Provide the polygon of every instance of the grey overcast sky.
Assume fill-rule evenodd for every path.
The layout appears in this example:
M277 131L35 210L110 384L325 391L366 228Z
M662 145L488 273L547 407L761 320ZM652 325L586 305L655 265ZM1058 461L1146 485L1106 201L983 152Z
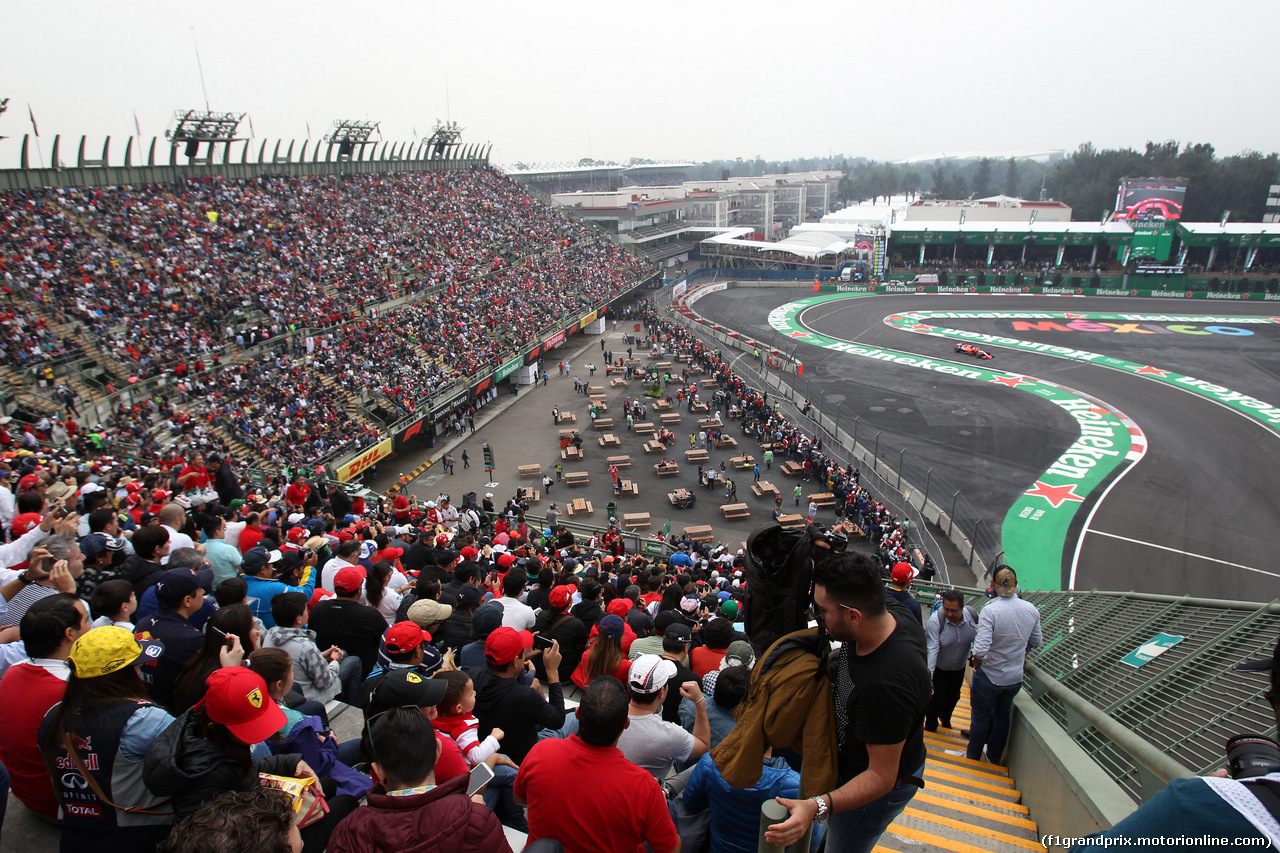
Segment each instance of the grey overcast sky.
M247 112L260 139L320 137L336 118L378 119L384 139L406 141L448 115L465 127L464 141L492 141L495 163L552 163L645 157L658 160L819 156L833 152L891 160L936 152L1071 149L1088 140L1101 147L1142 146L1147 139L1211 142L1220 155L1280 149L1280 116L1273 95L1280 3L1275 1L1024 2L903 0L888 2L587 2L384 2L248 0L59 0L19 3L9 0L1 16L7 41L0 55L0 96L11 99L0 124L0 167L14 167L31 105L47 158L54 133L89 136L91 152L110 133L117 160L137 118L145 138L162 135L176 110L205 104L191 37L195 28L211 108Z

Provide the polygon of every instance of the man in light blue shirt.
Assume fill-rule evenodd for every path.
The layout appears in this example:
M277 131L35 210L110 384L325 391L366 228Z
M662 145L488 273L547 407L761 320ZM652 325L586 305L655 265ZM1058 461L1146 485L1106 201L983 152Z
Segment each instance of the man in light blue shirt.
M207 538L205 544L206 550L205 555L209 562L213 573L213 584L215 588L222 581L239 575L242 562L242 556L238 548L233 547L225 541L226 529L226 520L216 514L206 521L203 530Z
M1026 651L1042 644L1040 614L1033 604L1016 597L1017 577L1011 568L1004 566L997 569L993 584L997 595L981 612L971 659L975 670L971 688L971 727L967 756L970 760L980 760L985 745L988 760L998 765L1001 761L1008 735L1012 703L1022 684Z
M933 693L925 715L925 731L936 732L940 721L943 727L951 729L951 715L959 699L967 662L976 636L976 614L964 604L964 596L958 590L950 589L942 593L943 607L931 614L925 625L927 662L932 681Z

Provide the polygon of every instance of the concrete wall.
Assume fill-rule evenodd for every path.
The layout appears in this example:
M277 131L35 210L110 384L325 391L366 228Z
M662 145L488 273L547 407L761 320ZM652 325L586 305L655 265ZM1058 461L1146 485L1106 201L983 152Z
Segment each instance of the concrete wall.
M1071 739L1069 735L1024 690L1015 698L1009 743L1006 752L1009 772L1037 824L1040 836L1078 837L1109 828L1130 814L1136 807L1129 795Z

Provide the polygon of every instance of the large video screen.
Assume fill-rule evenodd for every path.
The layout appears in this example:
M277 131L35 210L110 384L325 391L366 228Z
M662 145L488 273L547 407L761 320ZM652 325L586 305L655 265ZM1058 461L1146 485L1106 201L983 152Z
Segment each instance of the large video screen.
M1118 188L1115 210L1115 218L1129 220L1157 220L1168 221L1181 219L1187 186L1177 182L1158 179L1123 181Z

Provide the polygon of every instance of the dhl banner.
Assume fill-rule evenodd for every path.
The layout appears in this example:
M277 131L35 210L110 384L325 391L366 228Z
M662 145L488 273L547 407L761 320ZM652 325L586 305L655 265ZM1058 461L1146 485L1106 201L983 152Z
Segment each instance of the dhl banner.
M359 456L336 469L336 478L341 482L346 482L361 474L378 461L390 455L393 448L393 439L387 438Z

